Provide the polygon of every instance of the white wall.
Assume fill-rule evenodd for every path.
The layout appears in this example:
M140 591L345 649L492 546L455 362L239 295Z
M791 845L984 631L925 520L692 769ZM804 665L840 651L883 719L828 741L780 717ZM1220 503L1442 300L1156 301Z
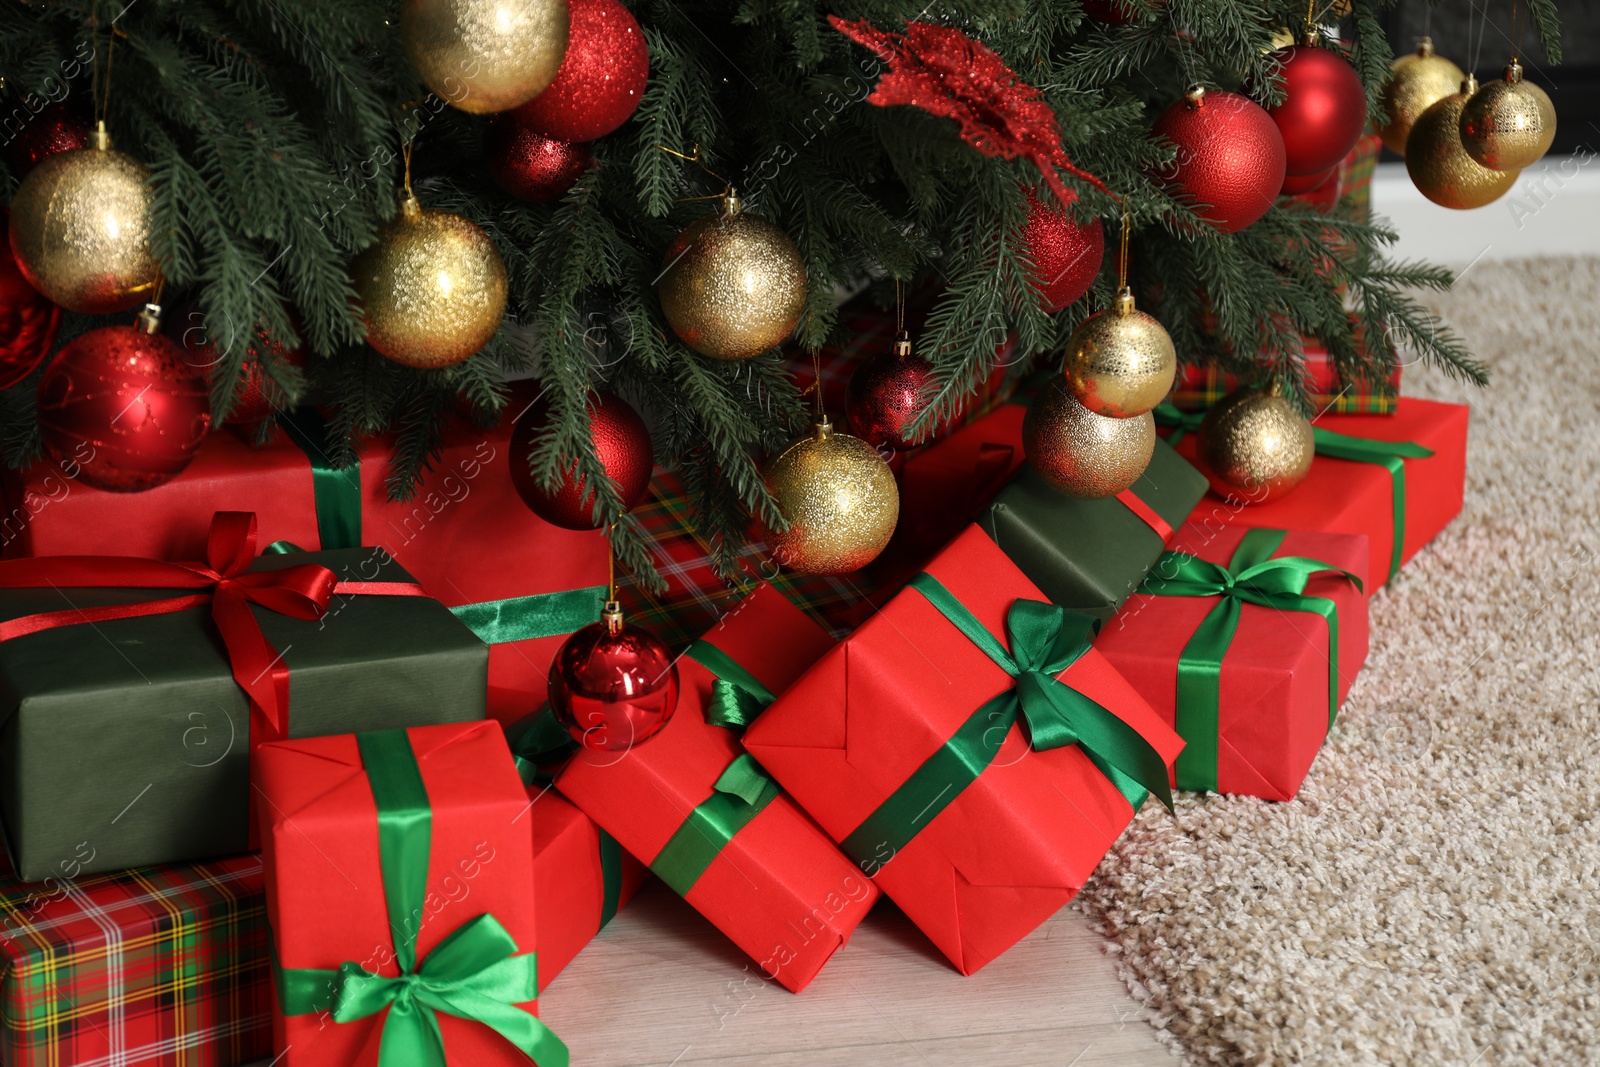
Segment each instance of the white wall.
M1513 189L1493 204L1472 211L1454 211L1431 203L1410 182L1403 163L1379 164L1373 178L1372 201L1375 212L1389 218L1401 237L1392 253L1403 259L1424 259L1460 266L1474 261L1546 255L1600 254L1600 154L1583 148L1569 156L1551 156L1523 172Z

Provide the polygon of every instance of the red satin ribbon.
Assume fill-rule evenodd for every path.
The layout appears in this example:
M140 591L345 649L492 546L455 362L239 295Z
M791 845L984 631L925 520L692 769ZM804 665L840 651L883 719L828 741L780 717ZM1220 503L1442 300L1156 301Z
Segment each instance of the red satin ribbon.
M1156 532L1164 544L1172 537L1173 529L1156 511L1134 493L1131 488L1117 494L1116 498Z
M172 563L136 557L96 556L56 556L0 562L0 588L65 588L78 587L188 589L196 592L133 604L68 609L36 614L0 622L0 641L63 626L156 615L210 605L212 618L222 638L234 678L249 699L251 712L250 747L288 737L288 671L281 657L262 632L249 605L254 604L283 615L308 620L322 618L334 594L426 596L415 582L339 582L332 571L318 564L302 564L273 570L246 572L257 553L257 518L252 512L216 512L209 530L205 563Z

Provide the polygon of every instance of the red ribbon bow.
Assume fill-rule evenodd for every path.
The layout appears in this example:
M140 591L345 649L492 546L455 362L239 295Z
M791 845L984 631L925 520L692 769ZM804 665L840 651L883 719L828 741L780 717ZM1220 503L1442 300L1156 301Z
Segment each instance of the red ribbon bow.
M70 605L67 587L192 589L193 593L132 604L67 609L30 615L0 623L0 641L63 626L164 614L208 605L226 650L234 678L249 699L251 713L250 746L287 737L289 671L258 625L250 604L305 621L323 617L335 592L386 595L426 595L415 582L340 582L329 568L311 563L248 573L248 568L257 555L257 518L252 512L216 512L209 530L205 563L174 563L138 557L96 556L55 556L0 562L0 588L55 588Z

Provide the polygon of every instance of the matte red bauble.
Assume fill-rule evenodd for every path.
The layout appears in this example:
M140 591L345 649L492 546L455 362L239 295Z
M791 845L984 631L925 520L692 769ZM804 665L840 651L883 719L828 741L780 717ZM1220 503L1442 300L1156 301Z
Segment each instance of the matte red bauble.
M581 628L570 636L556 654L548 673L548 699L555 716L576 742L590 749L621 751L656 734L671 719L678 701L679 679L675 658L665 644L649 630L627 624L615 602L608 602L601 621Z
M591 395L588 409L596 455L607 474L616 484L624 510L631 509L645 496L653 467L653 450L648 431L641 417L627 402L612 394L597 391ZM556 526L578 530L595 529L601 524L594 515L595 493L574 469L554 492L543 488L528 466L535 439L548 418L548 407L542 402L533 406L516 421L511 444L511 470L514 484L524 503L538 516Z
M850 434L876 448L885 447L898 451L908 449L927 440L928 432L912 435L912 424L923 409L934 369L930 362L912 354L910 339L903 338L896 341L892 351L864 362L851 374L846 393L847 420Z
M526 202L551 202L563 196L595 162L588 146L555 139L533 129L513 112L498 114L490 121L484 143L484 161L492 179L507 194Z
M19 180L44 159L61 152L87 147L90 140L90 122L78 109L65 103L56 103L45 106L19 129L11 140L7 152L10 168Z
M570 26L566 52L554 81L539 95L513 112L524 124L557 139L572 142L590 142L612 132L629 119L641 102L648 75L648 55L644 36L634 16L618 0L569 0Z
M1176 144L1176 159L1159 173L1179 197L1190 203L1195 213L1229 234L1244 229L1265 214L1282 187L1286 172L1283 138L1268 112L1243 95L1229 92L1207 92L1197 85L1159 117L1151 132Z
M1283 137L1287 174L1312 176L1337 166L1356 144L1366 124L1367 104L1363 85L1350 63L1334 50L1305 44L1290 47L1277 54L1281 64L1285 101L1267 110Z
M60 308L36 291L20 273L8 245L0 250L0 390L8 389L27 377L43 360L53 345L60 319ZM9 215L0 210L0 226L5 224Z
M1041 306L1048 312L1058 311L1080 299L1088 292L1102 264L1105 242L1103 228L1097 217L1084 222L1074 220L1071 209L1055 204L1045 205L1028 192L1028 219L1023 229L1023 238L1034 267L1034 286L1039 294Z
M162 484L183 471L206 436L211 423L207 385L202 373L186 361L184 351L165 337L134 326L109 326L85 333L63 348L46 368L39 385L37 411L43 444L60 464L76 466L80 480L103 490L122 492L140 491Z
M283 346L263 327L257 326L248 344L245 363L239 373L232 406L224 422L229 425L252 426L273 416L279 408L273 398L285 399L275 384L269 384L269 377L263 362L286 363L302 369L306 367L306 357L302 349ZM215 338L202 327L182 329L181 340L190 364L202 371L209 385L221 358ZM190 317L199 315L197 310Z

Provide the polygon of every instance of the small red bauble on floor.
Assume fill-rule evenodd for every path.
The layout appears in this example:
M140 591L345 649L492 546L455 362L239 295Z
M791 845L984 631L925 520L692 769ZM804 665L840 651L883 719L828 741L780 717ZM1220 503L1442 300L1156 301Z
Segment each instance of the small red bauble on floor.
M495 184L509 195L526 202L550 202L558 199L574 186L585 170L595 165L594 157L586 144L572 143L550 137L534 129L512 112L497 115L490 121L484 143L484 162Z
M1281 133L1285 149L1286 173L1293 175L1321 174L1338 165L1353 148L1365 127L1367 115L1366 95L1358 75L1348 61L1335 51L1312 44L1301 44L1276 53L1281 62L1285 98L1282 103L1267 110Z
M1030 190L1027 195L1028 219L1023 229L1023 238L1034 267L1034 286L1039 294L1041 306L1048 312L1056 312L1083 297L1089 290L1101 267L1105 244L1103 228L1098 218L1092 218L1085 222L1074 219L1071 208L1039 202Z
M1220 91L1208 92L1196 85L1159 117L1151 132L1176 144L1176 159L1158 174L1201 216L1224 232L1238 232L1256 221L1268 210L1281 189L1286 174L1283 136L1267 111L1243 95Z
M630 118L641 102L648 75L648 55L644 36L634 16L617 0L569 0L570 26L566 51L554 82L540 94L513 112L524 124L557 139L573 142L590 142L614 131Z
M616 483L623 509L628 511L644 497L653 468L653 447L642 417L625 401L612 394L597 391L591 394L588 411L596 454L607 475ZM545 490L528 466L534 440L548 418L548 407L542 401L529 408L516 422L511 443L511 467L513 482L521 499L537 516L554 525L575 530L596 529L601 523L594 516L595 494L573 470L555 491Z
M31 374L48 353L54 341L60 319L60 308L39 293L24 279L8 247L0 248L0 390L11 388ZM4 225L8 215L0 210L0 225Z
M601 621L581 628L570 636L556 654L548 673L548 698L555 717L578 743L589 749L621 751L656 734L672 718L678 700L679 680L675 658L665 644L650 631L626 623L615 600L606 603Z
M186 361L184 351L154 330L159 328L154 315L141 315L141 326L107 326L82 335L63 348L45 370L40 383L37 402L38 420L45 449L65 468L72 464L83 482L107 491L130 492L152 488L173 478L187 466L210 428L208 388L202 373Z
M86 147L90 143L90 120L66 102L46 105L17 131L8 148L7 155L11 170L19 180L44 159L62 152Z
M899 452L926 441L929 432L913 435L910 428L923 409L934 369L930 362L913 354L909 337L903 335L895 343L892 351L863 362L850 377L846 395L847 418L850 434L876 448L886 447Z

